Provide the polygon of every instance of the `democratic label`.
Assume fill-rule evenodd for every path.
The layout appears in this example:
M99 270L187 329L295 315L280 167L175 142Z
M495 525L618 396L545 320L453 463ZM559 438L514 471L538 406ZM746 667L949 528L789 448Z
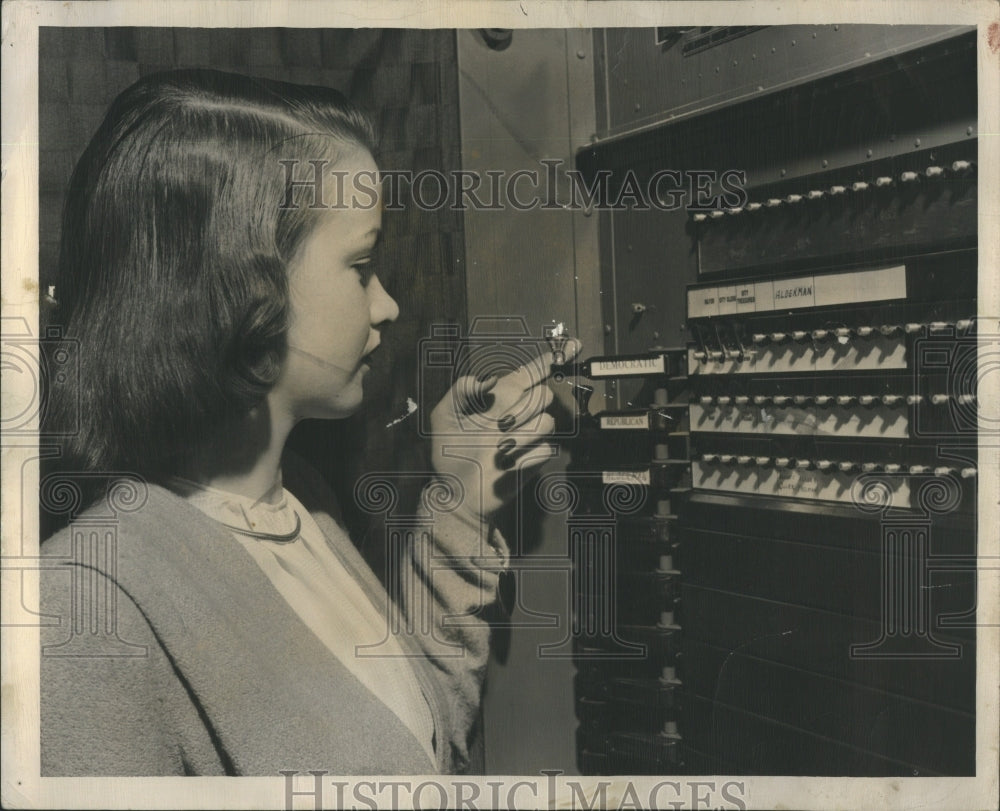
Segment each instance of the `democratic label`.
M601 377L658 374L666 374L665 359L663 355L653 357L612 359L591 362L590 377L594 378Z

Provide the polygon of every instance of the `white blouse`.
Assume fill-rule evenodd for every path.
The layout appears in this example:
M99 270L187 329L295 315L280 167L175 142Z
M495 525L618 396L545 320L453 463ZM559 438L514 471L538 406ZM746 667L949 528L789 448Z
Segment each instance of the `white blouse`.
M302 527L294 540L285 542L256 539L234 530L233 534L298 616L319 639L380 701L390 708L423 746L435 763L433 716L414 672L399 643L389 631L387 615L389 606L376 607L344 566L315 520L293 494L276 485L272 501L257 500L213 488L179 477L172 478L177 490L209 517L224 524L259 532L285 535L294 530L297 515ZM345 534L334 542L351 543Z

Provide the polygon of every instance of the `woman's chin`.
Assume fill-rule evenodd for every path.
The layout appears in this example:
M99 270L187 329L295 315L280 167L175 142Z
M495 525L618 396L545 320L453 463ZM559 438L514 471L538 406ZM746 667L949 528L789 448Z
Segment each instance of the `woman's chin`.
M302 410L302 418L309 419L345 419L355 415L361 410L363 402L363 390L358 386L348 394L341 392L335 400L315 401Z

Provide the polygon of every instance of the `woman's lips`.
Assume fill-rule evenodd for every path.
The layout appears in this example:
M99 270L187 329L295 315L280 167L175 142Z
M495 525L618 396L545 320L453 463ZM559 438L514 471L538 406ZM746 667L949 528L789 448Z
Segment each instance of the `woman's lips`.
M378 350L380 344L376 344L360 358L362 363L370 367L371 366L374 353Z

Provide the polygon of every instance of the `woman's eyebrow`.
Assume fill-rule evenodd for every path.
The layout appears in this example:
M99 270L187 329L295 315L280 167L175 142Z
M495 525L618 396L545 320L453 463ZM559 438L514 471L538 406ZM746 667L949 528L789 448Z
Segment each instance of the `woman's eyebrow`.
M371 229L365 234L363 238L370 249L373 249L381 239L382 235L382 231L380 227L376 226Z
M381 239L382 231L378 226L370 230L360 237L356 250L351 251L350 255L352 258L362 256L372 252Z

